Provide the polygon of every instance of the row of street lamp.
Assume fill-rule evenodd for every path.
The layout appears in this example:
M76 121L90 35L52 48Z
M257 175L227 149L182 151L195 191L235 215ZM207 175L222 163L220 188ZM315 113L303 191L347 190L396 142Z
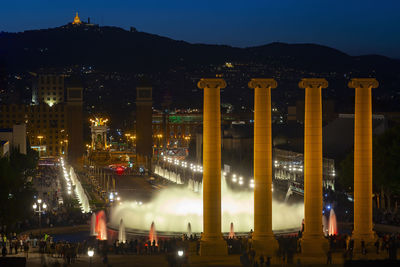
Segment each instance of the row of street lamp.
M187 168L188 166L188 162L184 161L180 161L179 159L174 159L170 157L164 156L163 161L173 164L177 166L181 166L183 168ZM231 179L232 183L238 184L241 186L245 185L244 184L244 180L242 176L237 177L237 175L233 173ZM202 173L203 172L203 168L201 165L197 165L192 163L189 164L190 169L194 172L198 172ZM250 179L249 184L249 188L254 188L255 184L254 183L254 179ZM227 176L227 173L223 171L223 176L226 180Z

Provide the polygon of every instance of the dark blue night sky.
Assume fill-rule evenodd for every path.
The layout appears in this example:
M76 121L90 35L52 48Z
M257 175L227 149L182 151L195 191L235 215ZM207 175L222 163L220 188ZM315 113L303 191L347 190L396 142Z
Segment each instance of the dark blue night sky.
M86 21L89 16L94 23L123 27L127 29L132 25L139 30L189 42L202 43L225 44L242 47L260 45L276 41L294 43L318 43L339 49L352 55L369 54L380 54L392 57L400 58L400 0L260 0L180 0L149 0L143 1L113 0L0 0L0 31L11 31L11 32L60 26L72 21L77 10L81 18Z

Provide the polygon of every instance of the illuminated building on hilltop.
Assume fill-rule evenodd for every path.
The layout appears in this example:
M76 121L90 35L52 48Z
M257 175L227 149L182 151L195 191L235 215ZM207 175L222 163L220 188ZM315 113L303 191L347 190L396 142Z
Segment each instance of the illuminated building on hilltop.
M72 23L72 24L77 25L82 24L82 23L78 15L78 12L76 12L76 15L73 22Z

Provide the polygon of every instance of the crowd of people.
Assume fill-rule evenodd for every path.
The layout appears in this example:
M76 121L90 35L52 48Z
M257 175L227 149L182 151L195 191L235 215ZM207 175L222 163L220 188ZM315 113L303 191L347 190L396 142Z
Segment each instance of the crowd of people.
M9 255L16 255L23 256L28 258L32 247L42 254L46 254L50 257L56 258L60 258L67 264L74 263L78 257L87 253L89 248L94 249L97 255L101 256L104 263L108 263L108 253L113 253L119 255L153 255L164 254L171 267L187 261L188 255L198 255L200 247L200 240L196 235L177 237L162 238L150 240L148 237L138 237L125 242L115 241L109 246L106 241L100 241L93 239L73 243L64 241L60 242L55 242L52 237L45 234L40 237L32 235L18 235L14 233L8 235L4 234L0 234L0 242L3 257ZM293 264L296 253L301 253L301 240L297 234L283 235L276 237L279 245L275 255L259 254L257 256L252 246L251 233L247 236L230 238L226 238L229 254L240 254L240 261L243 266L250 266L254 267L269 266L272 258L281 259L282 263ZM327 254L327 263L332 263L332 253L342 253L345 260L352 260L355 253L365 255L372 253L380 254L384 253L390 259L397 259L397 250L400 246L400 234L394 234L390 235L386 234L378 237L373 249L362 241L359 245L355 246L354 240L348 235L334 235L327 237L329 248ZM182 255L177 254L178 251L182 251Z
M378 223L379 224L394 225L399 226L400 224L400 210L391 211L383 210L379 210L379 209L374 212L374 222Z

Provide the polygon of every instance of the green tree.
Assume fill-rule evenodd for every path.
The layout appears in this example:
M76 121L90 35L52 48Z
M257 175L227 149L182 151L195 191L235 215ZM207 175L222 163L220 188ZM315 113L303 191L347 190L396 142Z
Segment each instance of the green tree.
M14 227L16 222L24 219L32 215L32 200L35 192L30 181L32 176L33 176L37 165L38 157L36 152L30 149L28 151L27 155L20 154L16 149L11 149L9 157L4 157L0 158L0 225L6 225L8 230L10 230Z
M400 127L398 124L381 135L373 137L373 190L376 195L380 195L382 200L387 199L387 204L381 203L383 207L391 208L391 197L400 195ZM339 187L344 189L347 191L353 191L354 177L354 152L350 152L347 156L340 164L339 171L339 176L337 182Z

